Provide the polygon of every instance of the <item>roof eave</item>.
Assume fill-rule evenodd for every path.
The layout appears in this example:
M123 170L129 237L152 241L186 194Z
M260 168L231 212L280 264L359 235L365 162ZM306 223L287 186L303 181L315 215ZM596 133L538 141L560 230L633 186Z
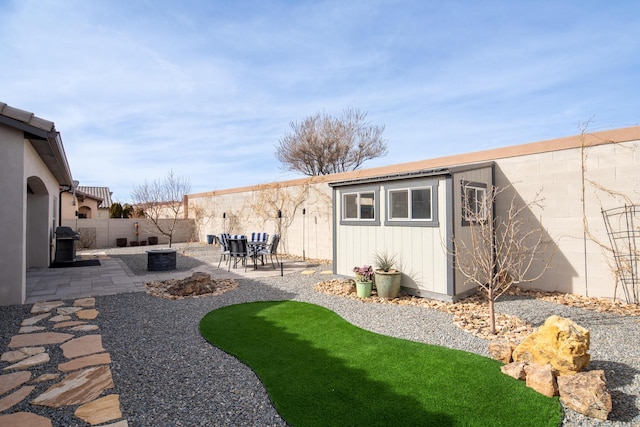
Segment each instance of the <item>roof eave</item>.
M64 149L61 138L60 133L52 126L51 130L46 130L38 127L32 126L24 122L0 114L0 124L4 124L24 132L24 137L29 140L36 151L59 183L64 186L72 186L73 181L71 172Z

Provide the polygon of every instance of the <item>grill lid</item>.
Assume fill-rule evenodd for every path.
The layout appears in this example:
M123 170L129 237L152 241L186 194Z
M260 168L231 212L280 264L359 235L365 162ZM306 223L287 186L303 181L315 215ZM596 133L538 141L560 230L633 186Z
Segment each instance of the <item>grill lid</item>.
M80 238L80 234L73 230L72 228L64 226L61 226L56 228L55 232L56 236L58 239L65 238L70 238L75 240L79 240Z

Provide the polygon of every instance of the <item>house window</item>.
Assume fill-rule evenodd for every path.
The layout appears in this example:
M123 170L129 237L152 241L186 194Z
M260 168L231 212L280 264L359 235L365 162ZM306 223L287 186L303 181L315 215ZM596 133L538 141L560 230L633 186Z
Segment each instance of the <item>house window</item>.
M487 193L486 184L482 184L462 181L462 225L468 225L486 220L487 216Z
M432 192L430 187L425 188L415 188L391 190L388 192L389 198L389 220L394 221L398 220L407 221L419 220L420 221L430 221L432 218Z
M343 221L370 221L375 220L375 192L359 192L357 193L353 193L343 194L343 213L342 217Z

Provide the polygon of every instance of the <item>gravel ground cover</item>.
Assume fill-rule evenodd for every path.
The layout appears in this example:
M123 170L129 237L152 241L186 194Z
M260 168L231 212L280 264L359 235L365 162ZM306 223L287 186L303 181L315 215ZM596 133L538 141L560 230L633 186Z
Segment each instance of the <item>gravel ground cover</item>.
M293 300L309 302L327 307L359 327L387 335L464 350L487 356L488 342L453 325L451 314L422 307L367 303L357 300L316 292L312 286L328 277L317 274L305 275L295 274L258 280L240 279L237 288L216 296L177 300L158 298L142 292L96 297L96 308L101 312L95 322L99 325L105 349L111 353L115 393L119 393L123 415L131 426L281 426L288 425L277 414L258 378L248 367L205 341L198 331L199 320L209 311L228 305L252 301ZM608 421L600 421L566 410L563 426L640 426L640 403L637 398L640 387L640 318L596 312L523 297L505 296L497 305L497 311L518 316L538 327L549 315L556 314L568 317L591 330L591 369L605 369L613 400L613 410ZM186 265L208 262L218 262L219 256L214 247L194 244L177 246L186 259L178 258L178 268L187 270ZM0 307L0 344L4 349L17 328L12 319L25 314L30 306ZM146 273L146 259L142 248L118 248L103 251L122 259L133 272ZM54 425L69 425L61 410L53 410ZM317 264L316 270L328 270L330 266Z

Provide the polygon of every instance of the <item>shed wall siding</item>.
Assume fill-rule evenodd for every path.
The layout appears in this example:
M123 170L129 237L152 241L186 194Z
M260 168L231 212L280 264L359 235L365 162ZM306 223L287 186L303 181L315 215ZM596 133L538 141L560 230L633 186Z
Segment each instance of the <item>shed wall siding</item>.
M444 225L446 221L446 194L445 177L405 181L408 187L419 186L426 182L437 182L438 186L438 215L439 227L400 226L384 225L384 216L387 211L387 187L384 183L376 184L379 189L380 206L378 214L382 216L380 225L340 225L338 220L336 232L336 256L334 262L335 273L353 277L352 268L366 264L375 266L375 252L385 252L396 257L398 269L402 272L402 287L421 290L444 295L447 291L446 251L444 245L446 238ZM337 187L338 194L342 191L350 192L365 188L372 188L371 184L364 186ZM342 206L339 195L336 199L336 218L340 217Z
M471 240L472 226L468 225L462 225L462 181L484 184L488 191L493 184L492 167L479 169L456 173L453 176L453 223L454 237L456 241L463 242L469 247L472 245ZM467 278L455 268L454 276L455 290L455 294L458 295L473 289L476 285L468 282Z

